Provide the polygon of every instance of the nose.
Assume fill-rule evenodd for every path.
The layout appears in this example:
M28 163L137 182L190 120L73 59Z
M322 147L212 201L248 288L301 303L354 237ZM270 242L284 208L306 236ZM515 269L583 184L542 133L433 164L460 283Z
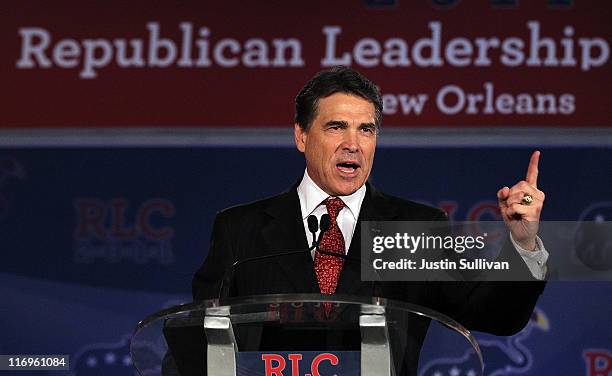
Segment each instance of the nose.
M348 152L353 153L357 152L359 149L359 144L358 131L352 129L345 132L343 140L342 147L343 150Z

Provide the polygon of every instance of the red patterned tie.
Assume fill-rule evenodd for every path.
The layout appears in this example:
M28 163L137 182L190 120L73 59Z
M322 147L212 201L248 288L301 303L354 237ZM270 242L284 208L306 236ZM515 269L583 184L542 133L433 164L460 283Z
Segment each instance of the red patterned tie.
M343 258L322 254L318 252L315 254L314 267L321 293L324 294L331 294L335 293L337 287L338 279L344 263ZM345 205L343 201L336 197L331 197L325 200L326 207L331 220L329 229L323 235L319 248L330 253L345 254L345 243L343 235L337 223L337 217L340 211ZM327 315L331 312L331 304L324 304L324 308Z

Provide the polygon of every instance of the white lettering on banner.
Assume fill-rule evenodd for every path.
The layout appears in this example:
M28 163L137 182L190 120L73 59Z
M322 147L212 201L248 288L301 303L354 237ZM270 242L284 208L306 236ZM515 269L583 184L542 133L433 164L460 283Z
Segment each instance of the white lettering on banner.
M238 65L239 61L236 56L240 51L240 45L238 41L230 38L226 38L217 43L214 49L213 56L218 65L225 67L233 67ZM225 49L230 51L232 57L228 57L225 53Z
M325 57L321 61L321 66L326 67L334 66L339 65L351 65L351 58L349 53L344 53L341 58L337 58L335 54L336 46L336 36L342 32L341 27L337 26L325 26L322 30L326 37L325 51L326 51Z
M184 22L179 25L182 33L181 54L180 60L177 63L178 66L183 67L189 67L193 66L193 62L191 58L192 38L193 29L191 23Z
M53 50L53 61L55 61L57 65L63 68L72 68L76 67L79 63L78 59L80 52L78 42L72 39L64 39L56 44Z
M408 45L403 39L399 38L391 38L386 41L385 40L383 57L382 58L384 66L388 67L405 66L409 66L410 64L408 57Z
M290 67L301 67L305 65L302 55L302 43L296 38L276 38L269 41L261 38L250 38L242 42L234 38L220 38L214 43L210 42L211 31L206 27L200 28L195 39L192 23L183 22L178 25L181 35L179 43L173 39L163 37L159 22L148 22L146 26L149 38L141 39L135 38L128 41L124 38L110 39L101 38L76 40L69 38L53 42L49 30L37 27L25 27L18 29L21 40L21 53L15 67L23 69L59 67L64 69L81 67L79 77L86 79L97 78L99 70L109 65L114 61L120 68L139 67L168 68L175 65L182 68L197 67L209 67L213 65L228 68L242 66L250 68L269 67L279 68Z
M575 95L566 93L558 96L550 93L539 93L533 94L521 93L517 95L507 93L495 94L493 82L483 83L484 93L467 93L457 85L446 85L439 90L436 96L436 106L444 114L453 115L463 112L470 115L481 114L515 114L524 115L528 114L545 115L552 115L557 114L568 115L575 112Z
M272 67L283 67L287 66L294 67L299 67L304 66L304 62L301 56L301 42L296 39L291 38L289 39L273 39L272 43L274 46L275 53L275 57L272 63ZM289 56L292 57L288 63L285 57L286 55L286 51L290 52Z
M164 38L159 39L159 23L152 22L147 24L147 28L149 31L149 45L148 64L152 67L166 67L171 65L176 58L177 51L174 41ZM164 57L160 57L161 54Z
M563 31L564 38L558 41L550 37L542 37L538 20L525 23L530 34L527 41L513 36L503 39L495 37L485 38L479 37L472 40L462 37L448 38L443 46L442 39L442 22L433 21L428 24L431 36L415 40L411 51L407 40L395 37L382 41L369 37L359 39L353 47L351 52L339 52L338 47L342 32L341 26L325 26L322 30L325 37L325 54L320 66L327 67L338 65L354 65L371 68L382 65L386 67L411 66L410 57L416 67L438 67L446 65L457 67L465 67L469 66L488 67L494 64L493 56L498 55L499 62L504 66L513 67L523 66L534 67L573 67L577 65L577 57L581 71L588 71L593 68L602 66L609 61L610 47L606 40L598 37L590 38L579 38L577 42L573 39L574 27L566 26ZM576 46L579 52L576 57Z
M208 67L212 65L212 63L209 58L209 46L208 39L210 36L210 31L207 27L200 28L199 35L203 38L195 43L198 45L199 53L199 58L195 65L198 67Z
M422 67L433 66L442 66L444 63L440 56L441 28L441 22L430 22L429 27L432 33L431 38L422 38L417 40L414 45L412 53L412 57L415 64ZM427 48L430 52L429 57L425 57L422 49Z
M132 52L131 57L127 57L127 49L128 51L126 40L115 40L114 45L116 49L117 56L116 57L117 65L121 67L145 67L145 62L143 58L143 45L142 41L138 40L131 40L130 45Z
M472 46L468 39L462 38L455 38L446 45L445 52L446 60L452 65L459 67L469 66L471 63L471 56L473 52Z
M502 42L502 54L500 58L501 63L506 66L513 67L519 66L523 63L525 58L523 50L525 44L522 39L513 37L507 39Z
M37 63L40 67L47 68L52 66L51 61L45 56L44 51L49 46L50 40L50 33L44 29L36 27L29 28L22 28L18 31L22 39L21 52L21 58L17 62L17 68L34 68ZM34 43L36 39L39 43ZM36 64L33 59L33 57L36 61Z
M92 78L96 77L96 73L94 69L103 67L109 64L111 60L113 51L110 42L104 39L99 39L93 40L87 39L83 41L84 54L83 65L83 69L79 75L83 78Z
M407 115L412 113L419 115L422 113L424 106L428 99L428 95L426 94L411 95L401 94L397 95L387 94L382 95L383 107L383 114L388 115L396 114L398 111L397 107L399 102L402 114Z
M482 38L476 38L475 42L477 46L478 56L474 62L474 66L490 66L492 63L488 53L489 48L498 48L500 44L499 38L488 38L490 39Z
M159 22L148 22L146 26L147 38L125 38L67 39L53 40L51 32L41 27L22 27L17 31L21 41L20 55L15 67L22 69L48 68L79 69L79 77L87 79L96 78L102 68L114 63L121 68L166 68L170 67L189 68L204 68L214 66L226 68L244 67L249 68L292 68L306 66L302 54L302 40L294 38L282 38L268 39L253 37L243 39L224 37L211 40L212 34L209 28L201 27L195 32L192 22L182 22L178 24L179 38L164 37ZM341 42L343 28L337 25L326 25L322 27L324 55L320 62L321 67L341 65L371 68L382 67L394 68L409 67L490 67L498 64L507 67L542 67L550 69L575 68L585 72L609 63L610 47L607 39L595 36L575 38L574 26L564 26L560 37L544 36L539 20L525 23L528 34L525 38L496 36L468 38L462 36L444 37L442 21L428 22L428 35L410 42L397 36L382 40L368 36L358 39L353 46L344 46ZM492 113L494 105L485 95L475 94L464 98L464 103L442 104L449 112L462 111L465 105L472 114L481 100L485 101L485 113ZM425 100L417 97L417 102L406 101L401 111L418 113ZM499 107L506 111L515 103L503 96ZM571 101L558 99L565 106L558 106L558 112L569 111ZM454 87L445 89L459 101L461 96Z
M576 109L576 100L574 95L569 93L558 94L548 93L520 93L516 94L504 93L496 93L494 84L490 82L484 82L482 86L483 90L478 92L468 92L464 89L456 85L445 85L438 90L435 99L437 110L446 115L455 115L461 113L469 115L491 114L540 115L572 115ZM383 107L383 114L388 115L400 114L421 116L430 97L426 93L408 94L396 94L386 93L382 95Z

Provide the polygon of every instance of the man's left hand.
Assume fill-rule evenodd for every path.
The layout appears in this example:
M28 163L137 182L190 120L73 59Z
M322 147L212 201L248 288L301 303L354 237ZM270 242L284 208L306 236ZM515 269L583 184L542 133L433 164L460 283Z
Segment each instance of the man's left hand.
M542 210L545 197L545 193L537 189L538 167L540 152L536 150L531 157L527 171L526 179L519 182L510 188L506 187L501 188L497 193L500 211L503 219L515 242L522 248L533 252L536 248L536 238L539 227L540 214Z

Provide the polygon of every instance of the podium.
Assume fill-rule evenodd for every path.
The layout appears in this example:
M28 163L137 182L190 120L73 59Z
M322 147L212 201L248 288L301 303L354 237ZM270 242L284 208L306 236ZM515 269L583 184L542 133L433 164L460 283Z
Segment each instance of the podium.
M284 376L318 376L345 375L390 376L410 375L431 376L453 374L474 376L483 374L482 355L475 339L471 333L451 318L421 306L382 298L341 295L301 294L279 294L212 300L176 306L156 313L138 323L131 341L132 360L140 375L188 376L195 375L222 376L249 375Z

